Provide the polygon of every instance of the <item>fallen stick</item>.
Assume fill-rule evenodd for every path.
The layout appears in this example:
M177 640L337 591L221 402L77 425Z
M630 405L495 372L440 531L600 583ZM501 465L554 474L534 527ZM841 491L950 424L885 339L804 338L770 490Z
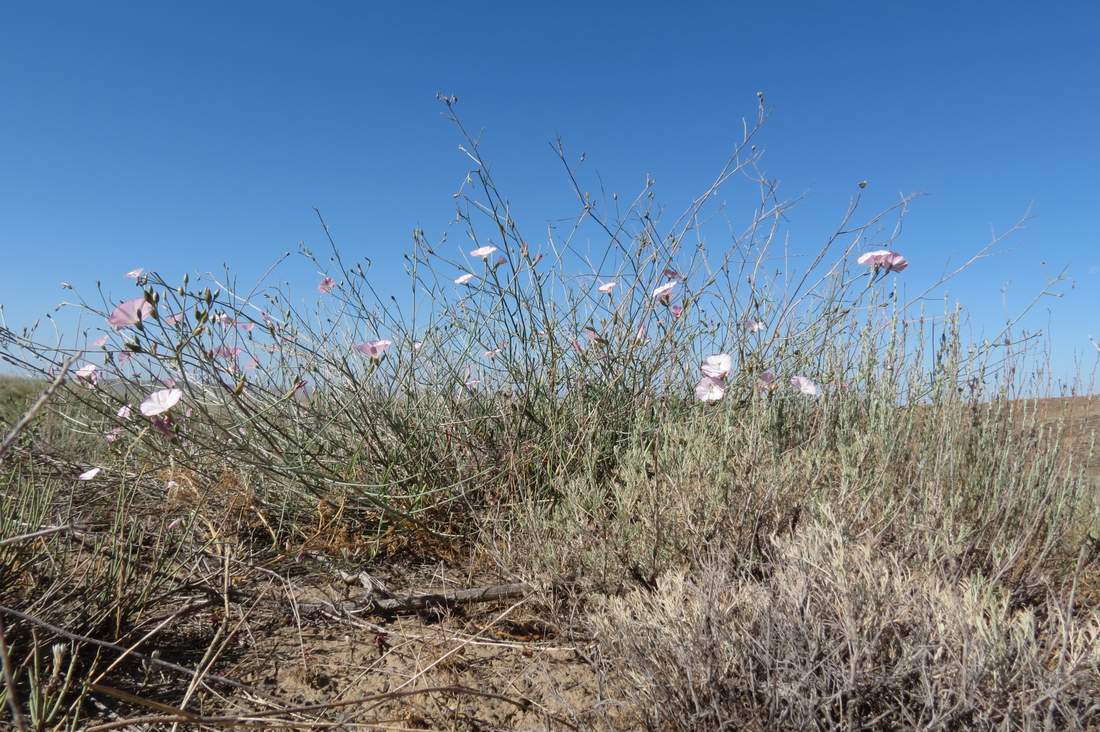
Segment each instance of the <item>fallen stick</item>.
M400 615L448 608L457 606L511 599L524 596L531 591L530 586L524 583L507 584L459 590L391 597L373 597L369 595L363 600L350 600L338 603L298 603L298 607L304 612L333 611L350 614Z
M483 603L520 597L530 592L530 587L524 582L434 593L375 599L372 606L378 611L384 613L399 614L460 605Z

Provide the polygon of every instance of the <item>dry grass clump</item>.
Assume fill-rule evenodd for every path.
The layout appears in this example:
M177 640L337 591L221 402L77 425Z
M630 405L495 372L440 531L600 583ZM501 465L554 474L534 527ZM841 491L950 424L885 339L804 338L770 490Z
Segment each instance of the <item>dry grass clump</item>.
M1075 605L1072 597L1049 596L1041 607L1019 607L998 585L979 575L948 582L934 572L915 568L896 552L846 537L835 522L806 525L792 536L773 540L774 554L762 579L747 570L740 557L711 554L698 570L663 574L653 590L638 589L600 604L590 615L617 691L633 703L640 720L649 729L942 729L946 728L1081 729L1100 722L1100 612Z

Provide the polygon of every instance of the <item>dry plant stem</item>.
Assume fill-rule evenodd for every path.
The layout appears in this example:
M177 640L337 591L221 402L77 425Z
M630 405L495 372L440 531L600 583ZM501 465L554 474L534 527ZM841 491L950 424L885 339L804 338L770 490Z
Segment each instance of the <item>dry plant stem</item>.
M4 631L4 624L0 621L0 669L3 673L4 681L7 691L7 700L16 728L21 732L25 732L26 728L24 719L19 704Z
M24 541L70 530L72 526L65 526L49 527L30 533L8 538L0 541L0 547L11 545Z
M15 425L0 445L0 460L2 460L19 435L34 418L47 402L64 380L69 368L78 356L74 355L64 361L56 376L53 380L19 421Z

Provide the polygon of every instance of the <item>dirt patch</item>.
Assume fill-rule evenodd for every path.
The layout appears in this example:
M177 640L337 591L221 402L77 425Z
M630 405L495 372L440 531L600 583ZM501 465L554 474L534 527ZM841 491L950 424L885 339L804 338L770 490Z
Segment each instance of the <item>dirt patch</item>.
M533 595L474 605L432 608L431 612L383 615L355 611L370 604L370 595L318 570L282 583L271 582L265 590L242 593L260 600L240 603L252 608L235 623L233 649L222 654L213 672L248 685L251 691L203 694L187 708L203 716L264 714L274 725L333 723L350 728L491 730L544 729L589 729L607 724L609 705L601 702L599 677L589 657L592 644L584 639L569 639L561 629L545 620ZM406 592L436 592L457 587L459 574L443 566L412 568L376 580ZM461 576L464 586L493 583L493 578ZM200 625L220 618L217 611L195 619ZM159 700L172 706L180 700L169 697Z

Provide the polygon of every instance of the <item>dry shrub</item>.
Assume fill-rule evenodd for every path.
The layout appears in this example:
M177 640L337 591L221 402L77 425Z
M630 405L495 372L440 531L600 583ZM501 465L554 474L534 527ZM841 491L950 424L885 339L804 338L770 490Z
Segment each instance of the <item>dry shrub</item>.
M1052 597L1041 609L1014 606L997 585L976 576L951 584L935 574L908 567L896 554L846 539L834 525L815 523L774 544L775 556L764 579L755 578L730 556L711 556L699 571L671 573L659 579L655 592L640 590L607 601L591 616L616 690L635 705L641 723L650 729L809 728L1037 728L1077 729L1100 723L1100 614Z

